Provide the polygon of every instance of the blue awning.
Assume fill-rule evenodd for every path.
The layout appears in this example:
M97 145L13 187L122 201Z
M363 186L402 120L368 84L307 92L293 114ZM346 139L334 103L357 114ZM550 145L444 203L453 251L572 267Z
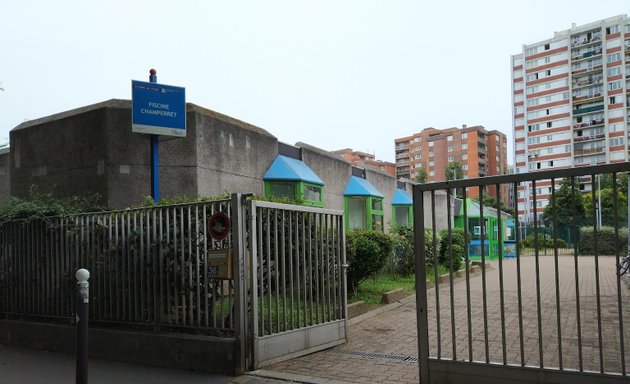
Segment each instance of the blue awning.
M366 180L352 175L349 181L344 192L344 196L370 196L382 198L384 197L375 187Z
M406 191L400 189L396 189L392 201L392 205L413 205L413 203L412 199L406 192Z
M287 181L302 181L320 185L324 185L324 183L305 163L299 160L287 157L282 155L278 155L262 179L266 181L280 180Z

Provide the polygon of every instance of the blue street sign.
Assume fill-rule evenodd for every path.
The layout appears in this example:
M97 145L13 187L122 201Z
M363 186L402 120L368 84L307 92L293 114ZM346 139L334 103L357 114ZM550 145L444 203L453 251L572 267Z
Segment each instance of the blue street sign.
M132 132L147 134L163 135L185 137L186 135L186 119L185 88L155 83L136 81L132 79Z

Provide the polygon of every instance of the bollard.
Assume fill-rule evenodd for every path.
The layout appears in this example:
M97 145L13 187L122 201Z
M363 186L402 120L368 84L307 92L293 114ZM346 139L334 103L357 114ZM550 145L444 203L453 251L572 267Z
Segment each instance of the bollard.
M84 269L79 269L75 275L77 280L76 303L77 340L76 373L76 384L87 384L88 362L88 324L89 302L89 285L88 281L90 274L88 270Z

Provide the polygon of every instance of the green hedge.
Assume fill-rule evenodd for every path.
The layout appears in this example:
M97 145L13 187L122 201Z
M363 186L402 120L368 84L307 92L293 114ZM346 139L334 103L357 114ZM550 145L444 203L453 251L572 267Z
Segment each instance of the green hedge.
M452 251L452 260L451 257L451 252L449 252L449 235L448 230L442 230L439 234L439 247L438 264L450 269L454 272L458 270L462 267L466 249L465 242L464 232L462 228L452 228L450 238L452 241L451 247Z
M412 226L398 226L392 229L392 233L394 240L394 252L389 266L388 264L387 272L405 276L410 275L415 273L414 231ZM433 265L435 251L432 244L433 232L429 229L425 229L425 264L429 267Z
M347 261L349 265L347 277L349 288L356 295L359 284L364 280L382 270L386 263L391 257L394 244L394 240L391 235L378 231L354 230L346 233L346 249Z
M602 227L597 232L597 255L615 255L615 240L617 240L617 244L619 255L625 255L627 252L627 246L628 232L627 228L618 228L618 238L615 237L614 227ZM582 227L580 230L580 239L578 245L579 255L595 255L595 245L594 243L595 233L592 227Z
M538 248L554 248L554 241L553 237L548 234L538 233ZM529 248L535 247L535 234L530 234L521 242L522 246ZM557 237L556 242L558 248L568 248L567 242L563 239Z

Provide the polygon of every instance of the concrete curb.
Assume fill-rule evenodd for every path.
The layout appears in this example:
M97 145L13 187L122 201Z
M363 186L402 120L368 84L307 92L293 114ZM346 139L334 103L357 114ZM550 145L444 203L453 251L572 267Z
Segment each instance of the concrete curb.
M247 377L254 378L265 378L277 380L281 380L287 382L310 384L355 384L349 382L336 380L289 373L279 372L260 369L254 371L248 372L244 375L237 378L231 383L239 384L256 383L255 379L250 381Z

